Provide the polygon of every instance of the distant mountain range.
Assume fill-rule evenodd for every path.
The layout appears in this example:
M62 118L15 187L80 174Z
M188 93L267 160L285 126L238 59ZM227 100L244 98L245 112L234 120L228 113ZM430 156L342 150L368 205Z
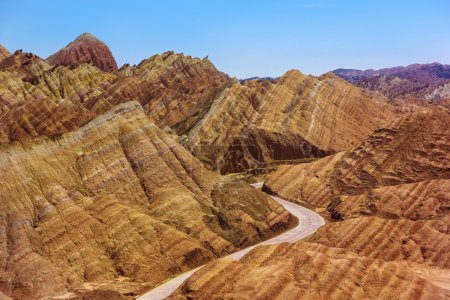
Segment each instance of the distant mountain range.
M256 77L252 77L238 80L241 82L254 81L263 80L267 80L271 82L276 80L280 78L281 77L262 77L254 76Z
M392 100L404 99L410 97L425 99L431 102L439 102L450 98L450 65L446 65L438 63L432 63L430 64L414 64L404 67L400 67L386 68L378 70L368 69L370 70L342 69L333 70L333 73L353 84L371 91L379 91L387 97Z

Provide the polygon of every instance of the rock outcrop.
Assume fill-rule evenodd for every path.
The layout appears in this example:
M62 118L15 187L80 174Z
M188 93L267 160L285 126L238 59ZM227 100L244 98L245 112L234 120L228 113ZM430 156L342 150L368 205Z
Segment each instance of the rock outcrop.
M21 78L30 78L41 75L44 72L50 69L50 65L49 65L39 57L32 53L28 53L18 50L14 52L14 54L9 56L0 62L0 71L8 71L12 72L17 75Z
M290 199L317 207L326 207L332 219L337 220L322 227L310 240L331 247L344 248L362 256L386 261L409 262L413 271L423 267L450 270L450 235L448 229L450 218L449 208L450 198L450 157L449 130L450 116L446 109L426 109L398 117L389 125L376 130L370 137L351 151L343 152L309 164L281 168L266 183L268 189Z
M53 138L43 137L28 141L11 143L0 148L0 267L0 292L13 298L32 299L75 291L86 282L113 282L115 278L124 277L133 282L146 283L138 288L147 289L174 274L185 271L214 258L269 237L288 227L292 221L289 213L269 197L241 182L231 182L208 170L183 147L170 138L154 124L150 123L139 103L129 102L117 106L74 131Z
M84 63L88 63L93 65L106 72L118 70L117 64L109 48L101 41L94 36L88 33L84 33L78 37L64 48L53 54L46 59L49 64L54 65L60 65L77 66Z
M404 260L444 268L450 268L450 262L448 258L450 246L450 236L446 228L450 220L449 207L450 172L449 113L444 109L432 109L400 116L390 124L377 130L365 141L351 151L337 154L310 164L281 168L267 181L267 188L294 201L304 202L315 207L326 207L332 218L341 222L327 224L312 239L327 245L346 248L363 255L386 260Z

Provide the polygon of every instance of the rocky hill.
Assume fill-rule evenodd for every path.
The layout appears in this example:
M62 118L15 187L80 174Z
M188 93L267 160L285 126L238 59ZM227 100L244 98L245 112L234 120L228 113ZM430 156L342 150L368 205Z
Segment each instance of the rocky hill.
M82 103L87 99L101 92L115 80L116 76L102 71L91 65L84 64L74 68L66 66L51 66L34 54L18 51L0 63L0 144L18 140L24 140L41 136L55 136L76 129L85 124L96 115L83 107Z
M51 139L43 137L29 141L11 143L0 148L0 235L0 290L3 294L19 299L31 299L73 292L91 282L102 282L114 291L117 278L125 278L132 285L131 293L147 289L174 274L185 271L214 258L269 237L290 226L292 220L288 212L270 198L241 182L231 182L206 169L186 150L149 121L139 103L129 102L117 106L76 130Z
M445 65L436 63L430 64L415 64L404 67L387 68L378 70L372 70L338 69L333 72L342 78L360 87L373 91L379 91L392 100L406 99L413 97L427 100L431 103L439 103L444 100L450 99L450 65Z
M316 77L293 70L278 78L254 78L238 81L219 71L207 57L202 59L170 51L152 56L136 65L125 65L119 69L108 47L92 35L85 34L45 60L36 55L19 50L11 54L0 46L0 244L0 298L35 299L46 297L98 298L133 297L177 274L214 260L191 278L171 297L175 299L273 298L358 298L449 299L450 239L450 178L449 111L442 107L429 108L419 104L424 98L445 103L448 90L448 66L436 64L377 71L340 70L339 74L359 87L331 73ZM214 259L275 235L296 223L286 210L265 194L225 173L261 170L266 164L290 162L278 168L265 183L264 190L317 210L329 222L306 241L275 246L257 247L239 262ZM390 104L403 97L411 97L413 105L400 109ZM298 159L312 159L311 163L293 165Z
M358 195L376 188L413 183L429 180L450 178L449 141L450 130L448 126L450 119L448 111L444 109L426 109L399 116L390 123L375 130L371 136L352 150L336 154L310 164L281 167L279 171L273 175L267 183L267 187L290 199L297 199L318 207L324 207L334 200L334 195ZM316 178L310 181L308 177Z
M408 268L407 263L388 262L358 255L343 248L329 247L317 243L307 242L297 242L299 243L264 246L257 247L238 262L230 260L222 259L215 261L198 271L167 299L298 299L306 299L311 300L319 298L326 299L391 299L395 298L404 299L448 299L450 292L427 281Z
M60 65L52 66L34 54L18 51L0 64L0 142L5 143L17 140L24 140L42 135L51 136L67 132L85 124L95 116L101 114L118 104L136 100L141 103L150 119L162 128L184 120L188 110L198 102L208 98L219 87L229 80L227 76L220 72L208 61L170 52L154 56L135 67L129 67L117 74L102 71L90 64L82 64L76 67Z
M258 168L265 162L323 156L352 148L366 137L376 128L394 116L393 109L381 95L371 95L329 73L320 77L307 76L297 71L290 71L280 78L269 81L264 79L240 82L217 70L207 58L201 59L171 52L155 55L135 66L125 65L116 73L106 72L93 66L95 62L66 66L65 62L52 66L34 54L18 51L0 64L0 143L33 138L43 135L51 137L74 130L118 104L133 101L138 101L151 121L161 128L180 136L180 141L201 160L222 173L241 171ZM94 38L89 35L83 36L67 47L72 48Z
M118 69L117 64L109 48L101 41L94 36L88 33L84 33L78 37L64 48L53 54L46 59L49 64L54 65L60 65L77 66L84 63L90 63L104 71L113 71Z
M377 130L365 141L351 151L339 153L308 165L282 168L267 183L267 188L294 201L300 201L316 207L326 207L333 219L338 220L325 226L312 239L327 245L346 248L363 255L386 260L404 260L414 263L449 269L450 263L448 258L450 243L450 236L447 227L450 216L448 208L450 191L450 159L449 130L450 116L446 109L434 109L417 112L399 117L390 124Z
M258 167L260 162L295 159L307 157L320 157L353 147L366 137L376 128L394 116L392 109L384 99L371 96L360 89L331 74L320 77L307 76L293 69L275 81L261 80L248 81L243 83L236 81L224 87L211 101L206 112L199 117L192 115L196 122L185 122L174 125L176 132L183 135L182 141L196 156L209 163L222 172L234 172Z
M38 76L49 69L51 67L46 63L38 56L32 53L23 52L22 50L16 50L14 54L7 57L0 62L0 71L8 71L17 74L21 78L30 78L36 76ZM7 81L3 84L9 84Z
M1 45L0 46L0 62L4 59L10 56L11 54L6 48Z
M239 262L220 260L209 264L194 275L172 295L170 299L211 299L249 297L260 299L290 299L294 298L315 299L319 295L324 298L413 299L447 299L450 295L449 281L450 277L450 235L448 225L450 221L450 157L449 132L450 115L445 109L424 110L399 117L390 124L382 127L352 150L327 157L309 164L282 167L269 178L264 188L288 199L315 208L329 216L330 221L306 241L282 245L257 247Z
M102 93L87 100L84 106L94 112L99 113L115 105L132 100L136 100L140 102L150 120L162 128L167 127L172 127L176 124L185 120L194 107L209 100L224 85L231 80L227 75L219 71L215 67L207 58L203 59L195 58L181 54L176 54L172 50L159 55L155 55L143 61L138 66L126 66L121 69L117 80Z

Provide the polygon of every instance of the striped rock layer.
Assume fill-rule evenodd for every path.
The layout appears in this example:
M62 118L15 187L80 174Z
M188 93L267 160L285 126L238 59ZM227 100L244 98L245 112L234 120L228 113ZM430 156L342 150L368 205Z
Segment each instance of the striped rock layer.
M393 117L392 108L381 99L374 98L330 73L320 77L307 76L293 69L274 81L265 80L254 80L243 82L235 81L222 89L212 101L207 112L192 126L181 124L175 126L176 130L185 135L183 142L196 156L210 163L222 172L234 172L257 167L260 161L286 160L309 157L320 157L354 147L380 125Z
M109 48L101 41L89 33L84 33L64 48L53 54L46 59L47 62L52 65L60 65L77 66L84 63L89 63L104 71L114 71L118 69L116 62Z
M184 120L188 110L198 102L209 97L216 89L227 81L228 77L215 69L209 61L189 57L171 52L149 58L136 67L127 67L121 70L120 75L102 71L90 64L83 64L76 66L57 65L53 67L35 55L18 51L0 63L0 143L6 143L18 140L25 140L43 135L50 136L72 131L87 123L95 116L102 114L116 105L131 101L139 101L150 119L161 128L173 125Z
M282 167L267 181L266 186L284 197L297 201L302 201L316 207L325 207L339 196L364 194L375 188L387 187L436 179L450 179L450 147L449 142L450 130L448 126L450 119L447 109L426 109L396 117L391 123L376 129L371 136L350 151L341 152L309 164Z
M305 241L282 245L257 247L239 262L221 259L208 265L196 273L171 295L170 299L222 299L226 298L279 299L354 299L448 299L450 295L450 151L449 112L444 109L431 109L400 116L388 125L381 127L351 151L341 152L308 164L280 167L265 183L264 189L296 202L315 208L327 208L324 212L330 221Z
M292 221L288 212L269 197L241 182L231 182L208 170L183 147L169 137L148 119L139 103L129 102L117 106L74 131L51 138L43 137L28 141L11 143L0 147L0 290L3 294L18 299L32 299L75 291L85 283L94 282L112 283L119 278L127 278L127 282L138 283L131 292L136 293L141 289L147 289L175 274L185 271L212 259L267 238L288 227Z
M11 54L4 46L0 45L0 62L4 59L10 56Z
M446 269L450 268L450 238L448 226L450 219L449 207L450 199L450 158L449 129L450 117L446 109L432 109L401 116L397 118L390 124L377 130L366 140L350 151L337 154L309 164L281 168L266 182L267 188L294 201L305 203L317 207L326 207L332 218L339 221L326 224L312 239L323 244L349 249L362 255L389 261L399 260Z
M194 274L176 291L166 299L312 299L442 299L448 299L450 291L434 285L411 271L405 263L388 262L357 255L345 249L325 246L316 243L302 242L291 244L285 244L257 247L239 261L221 259L211 263Z
M181 143L204 162L223 173L240 171L262 167L260 162L266 162L323 156L352 148L364 139L377 127L394 117L393 109L384 97L371 95L330 73L320 77L307 76L297 71L290 71L276 80L253 80L239 82L218 71L208 59L200 59L171 52L153 56L136 66L126 65L114 72L107 72L93 60L77 59L76 63L54 60L53 56L45 61L30 53L17 52L0 63L0 143L6 143L17 140L24 140L41 136L56 136L76 129L118 104L133 101L140 103L149 119L159 127L179 135ZM96 38L84 34L62 51L71 51Z

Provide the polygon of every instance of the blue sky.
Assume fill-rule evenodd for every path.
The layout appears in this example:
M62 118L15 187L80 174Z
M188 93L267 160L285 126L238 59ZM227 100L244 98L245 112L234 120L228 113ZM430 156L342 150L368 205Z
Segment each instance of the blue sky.
M235 0L185 1L130 1L62 0L36 1L0 0L0 43L10 50L23 49L45 57L63 47L83 32L90 32L102 40L109 46L119 65L128 62L134 64L156 53L172 50L199 57L209 56L210 60L222 71L239 78L255 76L279 76L289 69L298 69L305 73L318 75L339 67L364 69L433 62L450 63L450 1L440 0L417 1L353 0L269 0L239 1Z

